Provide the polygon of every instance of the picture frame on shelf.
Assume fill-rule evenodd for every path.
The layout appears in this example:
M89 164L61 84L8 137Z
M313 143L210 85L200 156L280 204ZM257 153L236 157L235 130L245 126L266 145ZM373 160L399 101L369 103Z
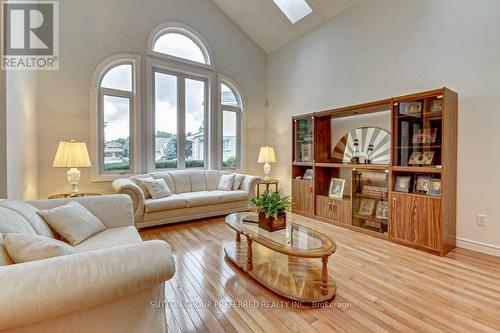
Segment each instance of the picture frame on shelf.
M430 111L432 113L438 113L442 111L442 104L443 100L441 99L436 99L432 101Z
M388 202L386 201L379 201L378 205L377 203L376 215L375 217L379 219L388 219L389 217L389 211Z
M377 202L373 199L362 198L360 202L359 212L359 215L368 216L373 216L373 212L375 208L375 202Z
M419 193L423 193L427 194L429 190L430 186L430 182L431 178L427 176L422 175L418 175L416 178L414 192Z
M421 116L423 104L421 101L414 101L412 102L404 102L400 103L399 108L399 114L401 115L405 115L420 118Z
M313 169L306 169L306 170L302 178L304 180L313 180Z
M411 178L411 176L397 176L396 180L395 185L394 191L399 192L403 192L408 193L410 188Z
M423 153L421 152L413 152L410 157L408 163L410 165L422 165L423 163Z
M332 178L330 182L329 191L329 197L334 198L342 199L343 198L345 183L345 179L333 178Z
M423 159L423 165L432 165L434 161L435 153L434 151L426 151L422 153Z
M441 179L433 178L431 178L429 184L429 188L427 194L428 195L433 196L437 196L435 197L441 196Z
M311 156L312 148L312 144L310 143L305 143L301 144L301 161L303 162L307 162L312 160Z
M419 129L418 132L417 132L413 134L412 143L415 144L432 144L436 142L437 136L437 128L425 128L423 129Z

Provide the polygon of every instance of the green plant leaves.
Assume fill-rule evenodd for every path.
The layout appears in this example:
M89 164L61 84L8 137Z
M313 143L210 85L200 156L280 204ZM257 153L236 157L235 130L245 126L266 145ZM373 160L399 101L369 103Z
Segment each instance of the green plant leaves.
M290 209L292 201L292 198L289 196L283 196L278 192L269 192L271 193L266 193L259 197L253 198L251 201L251 205L256 208L259 212L263 213L267 218L271 217L277 219L279 214L284 212Z

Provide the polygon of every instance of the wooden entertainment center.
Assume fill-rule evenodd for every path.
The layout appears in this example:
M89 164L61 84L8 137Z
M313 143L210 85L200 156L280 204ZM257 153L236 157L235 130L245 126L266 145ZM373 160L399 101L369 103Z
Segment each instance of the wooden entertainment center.
M302 115L293 117L292 195L294 199L292 211L296 213L394 242L443 256L455 247L456 227L456 175L458 94L446 88L434 90L336 109Z

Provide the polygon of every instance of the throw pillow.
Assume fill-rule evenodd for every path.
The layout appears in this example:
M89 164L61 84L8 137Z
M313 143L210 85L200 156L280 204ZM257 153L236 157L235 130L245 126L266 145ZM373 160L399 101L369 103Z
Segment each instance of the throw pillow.
M8 254L3 239L3 235L0 234L0 266L9 265L14 263Z
M238 190L240 187L243 180L245 176L241 174L236 174L235 176L234 183L232 189L234 190Z
M136 176L138 177L132 177L131 179L134 183L140 187L144 194L145 199L147 199L151 198L151 195L148 190L146 186L144 181L147 180L152 180L153 178L149 176L140 176L142 177Z
M73 246L77 245L86 239L106 229L101 221L87 209L76 201L71 201L65 205L46 210L42 210L38 211L38 214L43 217L46 222Z
M226 174L221 176L219 183L217 187L218 190L228 191L232 190L235 178L235 174Z
M75 249L66 243L53 239L39 235L29 234L12 233L4 236L5 247L9 255L14 263L21 263L39 260L76 253Z
M147 188L153 199L157 199L170 196L172 194L169 188L164 179L160 178L159 179L143 180L144 183Z

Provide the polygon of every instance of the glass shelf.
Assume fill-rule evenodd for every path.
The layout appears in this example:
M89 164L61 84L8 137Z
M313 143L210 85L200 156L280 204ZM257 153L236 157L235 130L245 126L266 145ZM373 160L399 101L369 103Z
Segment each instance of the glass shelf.
M313 120L310 118L305 118L303 119L296 119L294 123L295 152L294 161L297 162L313 162Z

